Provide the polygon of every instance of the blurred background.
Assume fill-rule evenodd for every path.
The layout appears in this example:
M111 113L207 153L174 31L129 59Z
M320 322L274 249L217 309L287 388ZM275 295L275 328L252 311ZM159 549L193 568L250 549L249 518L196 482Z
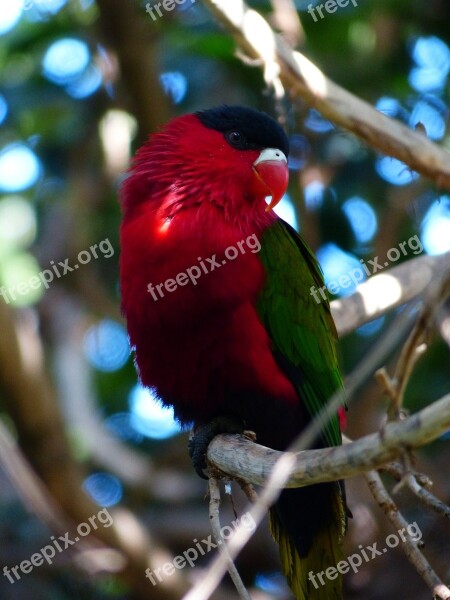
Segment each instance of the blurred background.
M3 0L0 9L0 412L2 427L0 450L0 569L16 566L50 542L50 536L70 531L106 506L114 519L114 527L103 528L55 557L53 565L43 564L13 583L0 576L0 599L179 599L192 582L201 578L211 554L153 587L143 572L150 563L157 567L210 534L204 483L194 473L187 456L187 434L180 431L170 411L162 410L153 395L139 385L120 309L118 278L120 208L117 194L131 155L144 139L173 116L224 103L239 103L265 110L275 116L281 110L291 143L289 192L276 211L303 234L317 253L328 282L417 234L428 256L450 251L450 192L439 189L395 159L379 155L299 101L275 102L257 66L241 62L231 37L217 25L200 0L184 2L155 20L142 2L127 0ZM448 0L361 0L315 21L307 8L321 3L305 0L251 0L250 5L335 81L388 115L414 128L421 124L431 139L449 149L450 14ZM428 599L432 595L403 554L400 545L345 578L345 598L372 600L391 598ZM238 559L238 567L255 600L291 597L278 571L277 551L264 525ZM414 413L450 390L450 351L437 336L417 367L406 393L406 408ZM348 483L349 506L354 514L346 541L346 554L385 538L392 530L360 477ZM405 489L395 496L408 522L418 523L425 542L425 554L445 582L450 582L448 520L426 511ZM355 438L376 430L383 421L386 404L373 379L360 389L348 415L347 434ZM417 452L417 468L434 480L434 494L450 502L450 435ZM347 375L379 337L389 331L399 308L341 339L342 368ZM231 502L225 499L221 523L229 525L234 517ZM214 598L237 597L226 579ZM246 505L239 490L233 491L237 513ZM410 251L395 264L416 258ZM43 495L35 496L36 475ZM388 357L388 366L395 364L398 353ZM18 446L32 469L21 462Z

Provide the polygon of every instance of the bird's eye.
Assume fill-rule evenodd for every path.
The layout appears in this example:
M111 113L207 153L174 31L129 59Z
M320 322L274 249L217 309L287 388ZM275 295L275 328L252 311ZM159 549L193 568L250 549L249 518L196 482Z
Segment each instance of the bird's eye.
M243 135L240 131L234 130L230 132L226 136L231 145L236 146L241 146L245 140L244 136Z

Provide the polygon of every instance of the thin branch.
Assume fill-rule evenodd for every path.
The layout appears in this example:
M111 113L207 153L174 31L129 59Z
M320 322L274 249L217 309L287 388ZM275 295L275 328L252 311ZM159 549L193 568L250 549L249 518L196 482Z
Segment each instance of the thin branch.
M33 470L2 420L0 420L0 464L28 509L38 516L40 520L52 530L62 534L73 527L73 522L69 520L58 504L50 494L45 486Z
M209 516L211 523L212 532L220 552L224 554L228 563L227 570L235 586L241 600L252 600L246 589L239 574L235 564L229 554L221 532L221 528L219 511L220 505L220 493L219 482L217 478L211 475L209 477L209 492L210 496L209 511Z
M364 437L354 442L337 447L289 453L292 458L293 468L285 487L300 487L317 483L326 482L352 477L389 463L402 454L405 449L418 448L438 438L450 428L450 393L428 407L402 421L388 423L382 433L375 433ZM283 453L254 443L242 436L223 434L215 437L208 447L207 457L209 462L222 471L232 476L242 477L256 485L266 484L270 473Z
M290 92L292 97L298 97L339 126L355 134L375 149L385 154L396 158L405 163L412 169L434 180L438 186L450 188L450 157L447 151L431 141L422 133L409 128L400 122L384 115L367 103L336 84L325 76L318 67L301 54L292 50L281 37L275 34L264 18L255 11L248 8L242 0L203 0L205 5L222 25L233 37L240 48L252 59L258 59L263 67L266 80L280 78L286 90Z
M444 585L421 552L416 541L406 538L402 546L403 550L410 561L433 592L434 596L442 600L448 600L450 597L450 589ZM408 524L399 511L397 507L385 488L379 475L375 470L365 474L370 489L373 496L388 518L397 530L407 530Z
M279 30L282 36L291 47L295 47L299 45L299 43L304 41L304 31L295 5L293 0L271 0L273 12L271 16L271 21L275 27Z
M374 275L368 280L358 286L356 291L351 295L331 302L331 310L338 332L341 337L353 331L362 325L371 321L423 294L429 287L432 282L440 279L448 270L450 262L450 252L437 256L420 256L379 274Z
M441 305L445 303L450 293L450 270L446 270L444 277L432 285L418 319L402 350L396 367L394 376L391 380L387 371L384 367L378 370L375 376L383 391L391 399L387 412L390 421L401 418L401 409L407 384L417 361L427 348L426 342L431 329L440 313Z
M449 519L450 519L450 507L436 497L428 490L423 488L418 482L413 473L408 473L403 478L404 483L410 490L421 502L424 506Z
M439 312L437 321L440 334L443 339L447 344L450 349L450 299L444 305Z

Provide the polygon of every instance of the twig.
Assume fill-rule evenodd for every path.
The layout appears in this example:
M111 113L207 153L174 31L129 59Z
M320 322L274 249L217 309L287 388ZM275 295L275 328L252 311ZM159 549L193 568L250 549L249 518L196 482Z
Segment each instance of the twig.
M445 150L428 139L423 133L417 132L401 123L382 114L369 104L345 90L326 77L315 65L299 52L293 52L280 36L276 35L262 16L255 11L248 8L242 0L203 0L203 2L233 37L238 45L250 58L262 60L265 74L272 74L278 69L280 78L287 91L321 112L324 116L345 129L352 132L374 148L405 163L412 169L434 180L438 186L450 188L450 156Z
M236 479L236 480L239 485L249 501L249 502L254 503L258 501L258 496L251 483L248 482L243 479L237 478Z
M220 505L220 492L218 479L210 475L209 478L209 492L210 496L209 511L209 516L211 523L212 532L220 552L225 555L228 564L227 566L228 572L235 586L239 596L243 600L252 600L245 587L234 563L224 543L224 539L221 532L221 528L219 511Z
M441 308L438 315L437 319L439 331L443 339L447 344L450 349L450 300L447 301Z
M450 597L450 590L439 578L423 555L418 546L418 543L410 539L406 539L402 547L407 557L433 592L434 596L442 600L448 600ZM408 524L399 511L383 484L379 475L375 470L365 474L370 489L373 496L388 518L397 530L407 530Z
M406 387L418 358L427 350L426 340L443 303L447 300L450 293L450 271L448 267L443 279L432 285L431 290L428 294L421 312L417 321L401 352L392 381L384 368L376 373L378 379L391 401L388 411L388 420L399 419Z
M383 471L389 474L396 481L400 481L404 476L404 465L400 463L396 462L391 462L391 463L384 465L377 470ZM427 475L419 472L410 471L410 473L415 479L420 486L424 488L431 488L433 484Z
M274 25L281 33L286 42L292 47L296 47L299 43L304 41L304 33L300 19L295 5L293 0L271 0L271 2L273 13L271 17L271 21Z
M432 509L437 513L449 519L450 519L450 507L436 497L428 490L423 488L418 482L413 473L409 473L404 476L403 480L405 484L420 501L425 506Z

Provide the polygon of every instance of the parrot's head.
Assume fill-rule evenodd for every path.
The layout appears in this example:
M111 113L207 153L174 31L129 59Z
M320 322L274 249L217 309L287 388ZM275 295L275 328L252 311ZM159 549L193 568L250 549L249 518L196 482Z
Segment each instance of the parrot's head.
M186 207L200 206L204 203L212 203L221 208L225 216L233 220L263 215L278 203L286 191L289 177L287 161L289 146L287 137L280 125L265 113L241 106L223 106L175 118L154 136L137 152L129 177L124 184L123 195L125 212L145 200L165 205L165 210L172 215ZM270 196L270 204L266 203Z

